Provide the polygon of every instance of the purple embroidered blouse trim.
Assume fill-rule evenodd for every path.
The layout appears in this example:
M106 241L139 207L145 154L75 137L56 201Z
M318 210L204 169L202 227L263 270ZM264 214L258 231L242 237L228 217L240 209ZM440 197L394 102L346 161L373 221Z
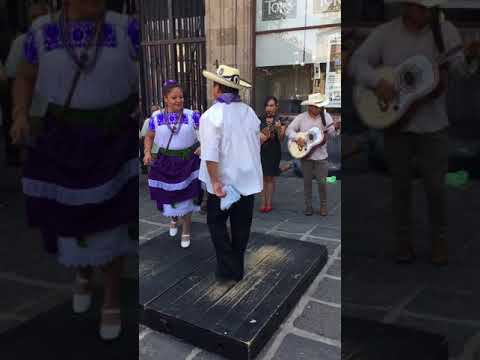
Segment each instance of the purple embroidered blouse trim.
M140 25L137 19L133 18L132 17L129 21L127 31L129 37L137 56L139 55L140 51Z
M38 51L36 46L35 43L34 33L31 31L29 31L26 36L24 46L24 55L27 61L31 64L38 64Z
M92 36L94 36L95 23L91 22L79 22L70 24L66 34L70 42L69 45L74 48L85 48ZM61 40L60 27L58 24L50 23L43 26L43 33L45 49L47 51L65 47L64 46ZM114 28L111 24L103 24L102 35L100 38L100 46L107 47L116 47L117 43L116 34Z
M192 116L193 120L193 124L195 129L198 130L200 125L200 118L201 116L199 112L195 111Z
M177 124L177 113L171 113L165 114L161 113L163 114L158 114L150 118L149 123L149 130L155 131L155 124L158 126L166 125L177 134L181 126L177 130L177 128L173 129L173 125ZM194 112L192 116L194 128L197 129L199 128L200 116L199 112ZM179 123L179 125L187 125L189 121L187 114L183 114L182 119Z

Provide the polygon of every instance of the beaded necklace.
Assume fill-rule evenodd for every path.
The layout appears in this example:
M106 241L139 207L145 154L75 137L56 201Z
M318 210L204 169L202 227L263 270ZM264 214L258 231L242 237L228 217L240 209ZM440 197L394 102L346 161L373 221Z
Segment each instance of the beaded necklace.
M62 10L58 19L61 39L69 55L76 64L82 71L87 72L93 69L98 59L99 53L101 50L101 44L103 40L103 33L100 31L103 27L105 19L105 12L95 23L95 30L88 40L88 42L83 52L79 56L75 51L70 40L71 29L70 24L64 11ZM88 52L92 46L94 44L94 50L93 55L90 59Z
M166 123L168 127L172 134L178 134L183 124L183 115L184 117L183 111L183 109L181 113L167 113L165 109L165 111Z

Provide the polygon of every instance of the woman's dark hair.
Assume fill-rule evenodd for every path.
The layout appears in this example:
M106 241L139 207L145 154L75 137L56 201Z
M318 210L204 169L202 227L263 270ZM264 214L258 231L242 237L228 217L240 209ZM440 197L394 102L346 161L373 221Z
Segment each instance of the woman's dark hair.
M264 104L264 106L265 108L272 99L278 107L279 102L277 98L274 96L268 96L265 101Z
M214 81L214 86L217 85L219 86L219 90L224 94L227 93L231 93L235 95L237 95L239 94L239 90L234 88L231 88L222 84L215 82Z
M166 81L165 81L162 87L162 96L164 97L168 96L168 95L173 89L178 88L183 91L182 87L180 86L176 80L168 80Z

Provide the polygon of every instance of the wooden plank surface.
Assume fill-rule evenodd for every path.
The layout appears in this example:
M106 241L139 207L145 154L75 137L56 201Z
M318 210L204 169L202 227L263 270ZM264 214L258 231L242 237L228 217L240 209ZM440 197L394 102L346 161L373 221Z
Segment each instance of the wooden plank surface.
M325 247L317 244L253 233L246 254L245 278L240 282L217 280L214 273L216 265L216 261L207 226L202 224L194 224L191 249L181 249L166 233L142 246L140 252L140 280L142 316L145 325L159 331L164 331L191 342L195 345L231 358L241 360L253 358L272 335L326 263L327 251ZM161 248L164 243L165 251ZM148 264L142 264L145 260Z

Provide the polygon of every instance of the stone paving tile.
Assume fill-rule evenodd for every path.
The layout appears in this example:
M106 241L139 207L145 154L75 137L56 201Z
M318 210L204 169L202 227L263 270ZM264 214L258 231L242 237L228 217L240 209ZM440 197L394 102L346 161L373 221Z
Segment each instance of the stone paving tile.
M283 340L280 346L272 360L339 360L341 355L340 348L316 341L297 336L289 333Z
M328 268L327 273L327 274L338 277L341 277L341 260L335 260L333 264Z
M144 235L153 231L161 229L161 227L157 225L150 224L141 222L139 222L139 232L140 236L144 236Z
M154 332L149 332L145 335L140 334L139 349L139 360L171 360L182 360L186 358L186 356L190 354L194 348L192 345L165 334Z
M330 239L334 239L341 240L341 229L337 227L330 227L319 225L310 233L310 235L320 237L325 237Z
M301 239L303 235L301 234L292 234L283 232L279 232L275 231L273 232L271 232L270 235L275 236L276 236L289 239L299 240Z
M342 279L343 290L342 295L342 301L347 303L360 304L365 306L390 308L398 304L407 294L411 293L416 290L405 284L379 281L375 278L367 279L363 279L344 277Z
M420 329L430 333L433 332L446 335L449 345L449 351L451 356L457 356L463 354L465 346L475 335L480 335L480 328L477 326L473 326L465 324L456 323L416 318L407 314L403 314L396 322L397 325ZM472 359L465 359L468 360L474 360Z
M307 236L302 239L304 241L312 242L313 243L326 246L329 256L331 256L334 252L340 245L340 243L338 242L330 241L316 238Z
M341 310L338 308L322 304L314 301L310 301L305 308L303 312L294 322L294 326L300 329L339 341L341 337Z
M47 312L59 304L64 303L71 299L71 295L70 291L66 292L49 291L43 289L44 294L43 294L37 298L33 298L30 300L25 299L23 304L19 304L17 310L17 314L23 318L31 319L35 317L40 314Z
M311 230L316 225L314 221L308 221L311 219L309 219L302 222L296 221L297 222L291 221L282 222L280 226L278 226L276 230L281 231L292 233L303 234Z
M2 313L7 313L14 312L20 306L24 304L32 304L44 300L57 291L47 290L45 288L21 284L15 281L4 280L0 279L0 287L2 290L2 294L0 297L0 308Z
M387 309L383 310L370 308L366 307L361 307L354 304L350 304L343 301L343 293L342 296L342 316L358 318L381 322L388 313Z
M340 304L341 302L341 289L342 285L340 280L333 279L327 278L323 278L319 283L317 287L312 296L317 299L328 302Z
M200 353L195 356L192 360L229 360L224 357L216 354L204 351L201 351Z
M13 319L8 319L2 318L0 315L0 334L6 331L16 327L22 323L21 321Z
M459 320L470 321L476 321L480 326L480 313L479 309L480 299L480 290L478 287L473 291L467 292L448 292L437 289L426 289L416 296L414 300L410 302L406 308L407 311L420 314L426 314L437 317Z

